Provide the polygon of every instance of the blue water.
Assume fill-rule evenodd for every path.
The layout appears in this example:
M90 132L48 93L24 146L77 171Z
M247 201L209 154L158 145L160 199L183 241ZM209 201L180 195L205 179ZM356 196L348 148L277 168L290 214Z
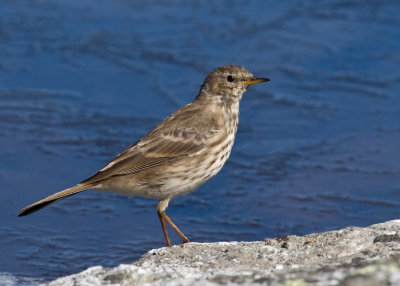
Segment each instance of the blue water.
M73 185L91 175L121 150L144 135L161 120L195 97L204 78L215 67L227 64L243 65L254 74L271 78L271 82L252 87L242 99L239 129L230 160L217 176L194 192L171 202L167 212L192 241L259 240L268 237L326 231L353 225L363 226L399 218L400 190L400 21L398 1L174 1L160 5L159 1L25 0L27 1L0 1L0 257L0 277L14 277L11 284L23 284L26 278L43 281L78 272L94 265L113 266L134 261L147 251L165 245L155 208L156 201L88 191L53 205L31 216L20 218L15 217L19 209L43 197ZM173 234L174 243L180 243L179 238Z

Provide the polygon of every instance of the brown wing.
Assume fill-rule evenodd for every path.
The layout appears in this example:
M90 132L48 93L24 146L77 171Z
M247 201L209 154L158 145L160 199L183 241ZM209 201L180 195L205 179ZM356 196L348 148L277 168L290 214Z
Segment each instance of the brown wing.
M188 105L175 113L161 123L141 140L126 149L98 172L80 184L93 184L112 177L126 175L152 168L162 165L168 162L182 158L186 156L192 156L202 151L207 146L207 142L221 132L217 127L215 120L211 117L201 118L197 118L199 113L195 111L192 106Z

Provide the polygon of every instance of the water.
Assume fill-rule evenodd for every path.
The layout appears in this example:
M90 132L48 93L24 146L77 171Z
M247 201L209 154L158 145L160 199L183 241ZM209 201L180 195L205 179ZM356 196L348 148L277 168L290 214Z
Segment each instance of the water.
M243 65L256 75L271 78L271 82L250 88L242 100L239 129L231 156L223 170L213 179L192 193L172 201L167 212L192 241L259 240L268 237L326 231L353 225L362 226L397 218L400 199L400 157L398 149L400 142L400 22L398 1L267 1L175 1L163 5L155 1L66 1L30 0L26 1L1 1L0 6L0 185L2 197L0 204L0 280L3 284L20 285L49 280L77 272L94 265L113 266L134 261L147 251L165 244L155 209L155 201L89 191L55 204L36 214L22 218L15 217L19 209L45 196L73 185L91 175L121 150L148 132L155 124L195 97L204 78L215 67L226 64ZM178 244L179 238L173 234L173 241Z

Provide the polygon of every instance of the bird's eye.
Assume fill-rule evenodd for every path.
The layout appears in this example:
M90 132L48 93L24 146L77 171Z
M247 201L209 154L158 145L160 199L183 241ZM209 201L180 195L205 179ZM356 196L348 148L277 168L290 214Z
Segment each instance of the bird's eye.
M227 81L229 82L233 82L234 81L234 77L232 75L228 75L227 77Z

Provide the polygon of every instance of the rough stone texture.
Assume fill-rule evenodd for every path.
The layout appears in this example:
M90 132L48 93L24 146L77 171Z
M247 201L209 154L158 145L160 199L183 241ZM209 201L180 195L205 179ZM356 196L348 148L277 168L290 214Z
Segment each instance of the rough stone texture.
M78 274L60 278L50 283L51 286L62 285L221 285L260 285L400 285L400 220L394 220L364 228L354 227L349 227L342 230L302 236L290 236L253 242L193 243L151 250L139 260L130 265L121 265L112 269L107 269L100 266L92 267Z

